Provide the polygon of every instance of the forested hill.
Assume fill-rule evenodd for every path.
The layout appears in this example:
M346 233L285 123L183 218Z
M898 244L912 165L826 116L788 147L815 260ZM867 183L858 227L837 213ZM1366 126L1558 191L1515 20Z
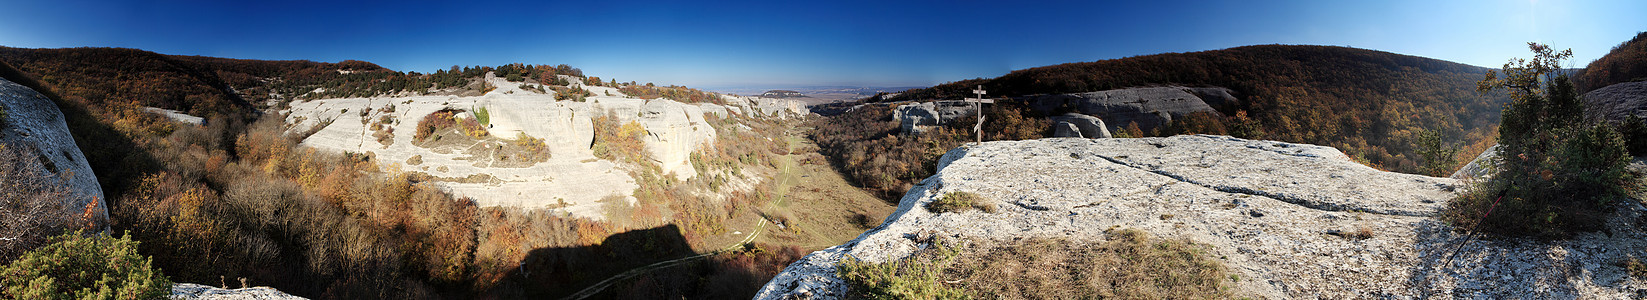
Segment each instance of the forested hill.
M393 87L394 81L385 79L408 76L367 62L349 61L330 63L307 61L274 61L218 58L197 56L166 55L143 50L120 48L83 48L39 49L0 47L0 59L40 79L71 100L88 106L95 111L118 110L128 107L156 107L176 110L199 116L243 113L273 97L292 98L319 88L357 92L386 92L405 88L404 83Z
M1641 80L1647 80L1647 32L1640 32L1633 38L1615 47L1606 55L1590 63L1577 77L1579 92L1583 93L1618 83Z
M1383 169L1418 173L1424 162L1416 152L1420 134L1429 129L1439 133L1443 141L1466 149L1456 157L1471 156L1491 143L1501 104L1509 99L1502 93L1483 94L1476 91L1476 83L1484 77L1485 68L1414 56L1372 50L1331 46L1259 45L1200 52L1159 54L1089 62L1064 64L1019 70L997 78L965 80L901 93L886 100L952 99L968 96L973 87L981 85L993 95L1006 96L1097 91L1120 88L1161 85L1216 86L1233 89L1242 100L1237 106L1219 108L1226 117L1195 121L1201 124L1180 124L1185 130L1158 134L1197 132L1335 146L1358 160ZM1257 131L1230 132L1235 117L1242 110L1259 124Z

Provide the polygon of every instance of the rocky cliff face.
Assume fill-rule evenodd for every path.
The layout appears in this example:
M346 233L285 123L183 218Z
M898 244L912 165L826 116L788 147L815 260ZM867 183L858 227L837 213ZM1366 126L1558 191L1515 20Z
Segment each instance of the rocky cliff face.
M481 96L417 96L370 98L324 99L292 104L285 112L296 133L320 125L321 129L304 140L303 145L329 150L372 154L381 162L402 162L400 170L422 172L445 180L437 183L456 195L471 197L483 206L513 206L531 208L555 208L581 217L602 218L601 199L611 196L628 197L637 186L626 170L614 162L597 159L591 149L594 137L593 119L600 116L612 116L621 124L635 122L645 127L644 145L665 173L672 173L681 178L696 176L689 155L713 142L717 131L705 120L707 113L729 118L732 114L766 118L787 118L805 116L806 110L797 100L727 97L726 106L707 103L688 104L665 99L644 100L624 97L618 89L594 86L581 86L595 95L583 102L555 100L552 93L545 94L519 89L520 84L493 77L490 83L498 89ZM447 151L413 145L417 122L431 113L447 108L478 111L484 108L489 114L488 134L508 141L522 134L544 140L549 157L546 161L520 165L486 163L485 156L472 153L481 150ZM381 125L391 130L372 130L372 123L380 123L386 117L392 122Z
M1176 118L1196 112L1216 113L1215 107L1233 104L1238 101L1228 89L1216 87L1196 88L1170 86L1164 87L1131 88L1081 93L1041 95L1024 97L1033 109L1043 113L1060 113L1073 112L1100 118L1105 121L1111 130L1122 128L1135 121L1145 131L1164 125Z
M1586 117L1593 120L1606 120L1616 122L1623 121L1627 116L1634 115L1640 117L1647 118L1647 81L1616 83L1584 94L1583 99L1586 103L1585 108Z
M1464 245L1449 265L1447 257L1464 237L1433 216L1461 188L1458 180L1379 171L1353 162L1335 148L1200 135L1133 139L1050 139L972 144L952 150L941 158L938 173L911 189L884 223L850 242L813 253L785 269L759 292L757 299L805 298L830 299L843 297L847 286L834 274L836 263L849 255L872 263L906 257L924 245L913 240L922 233L951 237L1008 241L1019 238L1042 237L1089 241L1103 240L1109 228L1134 228L1168 238L1182 238L1211 246L1208 256L1220 259L1238 279L1234 284L1237 295L1271 298L1628 298L1647 284L1628 275L1618 264L1633 255L1640 257L1646 235L1631 225L1643 215L1639 204L1621 208L1610 231L1582 235L1570 241L1480 240ZM922 207L944 194L957 191L971 192L997 203L997 212L932 213ZM1346 238L1344 233L1365 230L1370 237Z
M19 159L35 160L45 168L37 174L32 174L48 184L61 184L68 192L59 199L68 211L64 213L79 219L88 207L92 209L91 221L94 226L106 229L108 218L104 194L84 155L78 147L67 127L64 116L53 101L28 87L0 78L0 146L17 153Z
M894 110L894 119L899 120L901 132L905 134L920 133L936 126L943 126L960 117L975 114L974 104L963 101L933 101L901 105Z

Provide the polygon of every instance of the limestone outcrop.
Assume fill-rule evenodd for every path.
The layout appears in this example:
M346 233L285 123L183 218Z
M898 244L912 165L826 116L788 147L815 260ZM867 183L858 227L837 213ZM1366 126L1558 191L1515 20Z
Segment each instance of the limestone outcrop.
M108 220L105 196L85 156L77 145L65 121L65 116L51 99L23 85L4 79L0 79L0 146L16 153L20 159L34 160L45 169L34 175L46 184L62 185L67 194L55 200L60 200L67 210L65 214L78 218L83 216L87 207L92 209L91 220L86 220L101 228L107 228Z
M1074 113L1069 113L1063 115L1051 117L1051 121L1053 121L1054 137L1074 137L1097 138L1113 138L1104 121L1095 117Z
M636 122L646 130L642 142L665 173L672 173L681 179L697 175L690 161L691 153L709 145L717 138L716 129L706 121L706 113L724 117L791 118L805 116L805 106L794 100L726 96L724 105L709 103L683 103L667 99L630 99L615 87L579 86L593 94L584 101L556 101L553 94L519 89L520 84L493 77L490 84L498 88L484 95L468 97L445 95L333 99L322 99L292 104L285 112L294 134L320 126L302 144L333 151L371 154L383 162L408 162L398 168L446 179L435 183L456 195L471 197L484 206L508 206L557 209L577 216L599 219L604 216L600 199L615 196L628 198L637 186L622 165L593 156L594 118L608 115L621 124ZM521 135L542 139L549 154L547 161L503 167L476 161L475 154L436 150L413 145L417 124L422 118L441 109L460 109L472 112L487 110L486 131L492 136L510 141Z
M901 132L905 134L920 133L936 126L943 126L962 116L975 114L974 104L963 101L932 101L900 105L894 111L894 119L899 121Z
M1585 116L1592 120L1605 120L1616 122L1625 120L1627 116L1634 115L1647 119L1647 81L1636 81L1615 84L1597 89L1584 94L1583 99L1586 103L1585 108Z
M1239 101L1229 89L1218 87L1206 87L1196 88L1175 86L1159 87L1130 88L1081 93L1038 95L1018 98L1027 102L1034 111L1046 114L1072 112L1102 118L1112 130L1121 128L1135 122L1145 131L1161 126L1175 119L1192 113L1201 112L1218 114L1214 108L1234 104Z
M171 293L168 298L174 300L306 300L306 298L291 295L269 287L256 287L233 289L225 289L198 284L188 283L180 283L172 286Z
M1495 144L1484 151L1471 161L1450 175L1449 178L1457 179L1480 178L1486 178L1492 174L1492 167L1497 156L1500 145Z
M1353 162L1341 152L1329 147L1203 135L1157 138L1115 139L1056 138L971 144L951 150L940 159L937 173L913 187L883 224L842 245L815 252L787 267L758 293L756 299L842 299L848 287L834 274L836 263L848 256L875 263L902 258L927 245L914 241L922 234L953 238L1005 241L1033 236L1098 242L1110 228L1134 228L1159 236L1210 245L1206 256L1221 260L1235 276L1235 295L1258 298L1406 298L1630 298L1646 287L1647 282L1631 277L1619 263L1643 255L1647 234L1632 226L1645 209L1636 204L1622 205L1607 232L1581 234L1567 241L1504 240L1493 237L1463 244L1465 236L1434 216L1461 187L1459 180L1379 171ZM997 212L932 213L922 207L948 192L971 192L996 203ZM1365 238L1345 237L1345 232L1369 232ZM1461 244L1455 259L1448 257Z

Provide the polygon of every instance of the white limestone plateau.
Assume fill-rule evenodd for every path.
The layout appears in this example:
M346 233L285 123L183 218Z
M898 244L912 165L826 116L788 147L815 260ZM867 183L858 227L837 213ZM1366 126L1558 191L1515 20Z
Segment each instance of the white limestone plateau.
M488 77L489 83L498 88L480 96L419 96L325 99L294 103L284 111L294 133L319 125L325 126L303 141L303 145L322 149L374 155L381 163L399 163L400 170L422 172L441 178L468 178L479 175L490 176L491 180L441 181L436 183L457 196L471 197L483 206L504 206L557 209L576 216L601 220L603 213L599 200L611 196L620 196L632 201L631 193L637 186L624 167L615 162L597 159L591 149L594 136L593 117L611 115L622 124L635 121L646 129L645 146L664 171L685 179L696 174L689 160L691 153L711 144L716 137L716 130L705 121L705 113L724 117L791 118L806 115L805 107L792 100L724 96L726 105L704 103L690 104L664 99L649 100L628 98L616 88L593 86L578 86L595 94L583 102L554 100L554 92L542 93L520 89L521 84ZM466 110L472 112L485 108L489 113L489 135L504 139L515 139L518 133L543 139L551 156L548 160L523 167L498 167L476 162L467 154L448 151L444 153L412 145L417 123L426 115L447 108ZM393 127L394 137L387 145L379 142L369 124L380 120L385 115L398 121L385 126Z
M849 255L872 263L900 259L927 245L914 241L921 234L952 238L1006 241L1033 236L1099 242L1111 228L1133 228L1171 239L1186 239L1211 246L1206 255L1221 260L1239 279L1233 283L1237 295L1258 298L1393 299L1446 298L1618 299L1647 296L1647 283L1632 277L1619 265L1630 257L1642 257L1647 235L1634 225L1645 210L1635 201L1620 205L1605 231L1581 234L1563 242L1481 237L1464 245L1450 265L1447 257L1466 237L1434 216L1462 185L1459 180L1379 171L1353 162L1336 149L1320 146L1198 135L1160 138L1112 139L1057 138L970 144L950 151L940 159L938 172L911 189L884 223L847 243L809 254L786 268L757 294L756 299L833 299L846 297L847 287L835 274L836 263ZM932 213L922 207L943 195L955 191L971 192L997 203L997 212ZM1370 239L1347 238L1344 233L1364 229L1372 233Z

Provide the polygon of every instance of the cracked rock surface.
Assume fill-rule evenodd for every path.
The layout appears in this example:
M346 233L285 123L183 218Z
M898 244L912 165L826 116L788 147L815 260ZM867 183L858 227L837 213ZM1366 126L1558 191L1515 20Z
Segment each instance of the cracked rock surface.
M1220 260L1239 278L1234 284L1238 296L1269 298L1625 298L1647 294L1647 284L1629 276L1619 264L1627 258L1642 256L1647 235L1632 226L1643 210L1637 205L1621 206L1606 232L1582 234L1568 241L1536 241L1489 238L1461 244L1465 236L1433 216L1463 186L1458 180L1379 171L1356 163L1331 147L1199 135L1134 139L1095 139L1062 138L970 144L950 151L940 159L938 172L911 189L884 223L847 243L815 252L786 268L757 294L758 299L802 298L831 299L845 297L846 284L834 276L835 263L848 255L874 263L904 258L924 245L911 240L918 234L936 232L939 236L1004 240L1035 236L1097 242L1112 228L1136 228L1168 239L1187 239L1212 246L1207 255ZM972 192L997 203L998 212L930 213L924 205L954 190ZM1354 238L1344 232L1370 231L1370 238ZM1446 258L1459 244L1464 246L1449 264Z

